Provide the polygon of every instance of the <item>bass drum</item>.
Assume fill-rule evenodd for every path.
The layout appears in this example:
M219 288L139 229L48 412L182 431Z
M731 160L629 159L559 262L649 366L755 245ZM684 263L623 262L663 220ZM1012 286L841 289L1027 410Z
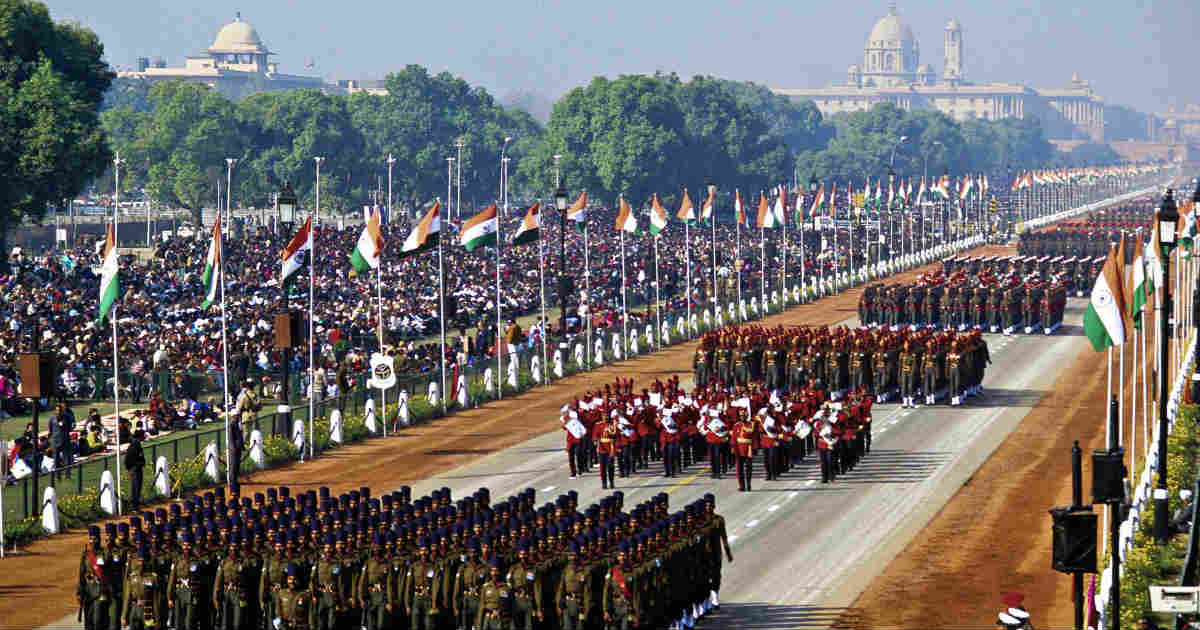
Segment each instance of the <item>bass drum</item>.
M801 440L805 439L812 434L812 425L806 422L797 422L794 433L794 437Z

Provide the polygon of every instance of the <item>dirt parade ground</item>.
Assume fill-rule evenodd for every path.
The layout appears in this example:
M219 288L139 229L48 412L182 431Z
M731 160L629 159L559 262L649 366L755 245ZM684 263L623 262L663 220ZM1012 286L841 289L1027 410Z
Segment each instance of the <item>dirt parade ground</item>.
M1070 625L1069 579L1051 571L1048 506L1069 502L1069 448L1074 438L1087 450L1104 439L1096 419L1101 412L1103 380L1090 351L1077 357L1046 397L917 538L878 576L853 607L856 626L989 627L1002 591L1022 590L1041 627ZM655 378L690 377L694 341L566 379L549 386L380 439L331 451L319 459L257 474L243 483L243 493L253 493L269 486L329 486L334 494L362 486L389 488L419 482L560 428L557 410L586 390L596 389L618 377L633 378L637 388L648 386ZM37 542L5 559L0 577L0 627L37 627L75 616L74 589L85 532L74 531ZM859 289L765 319L764 325L790 324L831 325L855 316ZM888 282L910 281L933 266L889 278ZM1007 255L1011 248L987 247L973 255ZM1076 329L1059 334L1082 334Z

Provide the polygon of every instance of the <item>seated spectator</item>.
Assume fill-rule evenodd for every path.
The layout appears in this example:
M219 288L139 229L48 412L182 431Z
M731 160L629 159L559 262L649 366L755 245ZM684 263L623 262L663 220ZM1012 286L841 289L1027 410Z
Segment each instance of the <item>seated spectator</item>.
M102 452L106 450L106 441L102 432L102 426L98 423L90 425L87 433L86 442L89 455Z

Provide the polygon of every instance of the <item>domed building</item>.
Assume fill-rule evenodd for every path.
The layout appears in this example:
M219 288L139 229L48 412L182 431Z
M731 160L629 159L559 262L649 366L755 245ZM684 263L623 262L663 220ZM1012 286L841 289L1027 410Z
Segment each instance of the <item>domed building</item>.
M1102 143L1104 136L1104 101L1095 94L1091 84L1075 75L1066 87L1045 89L1027 87L1019 82L976 84L967 80L964 69L964 29L957 19L950 19L943 30L944 55L940 84L937 72L931 64L921 62L919 44L912 29L903 19L894 2L890 2L886 14L875 22L864 43L862 62L848 67L845 84L819 88L772 88L773 92L798 100L812 100L825 116L866 110L881 102L890 102L905 110L937 110L957 120L1037 117L1049 139L1086 139Z
M209 85L228 98L239 99L258 92L304 88L326 89L326 83L319 77L292 75L279 72L277 63L269 60L274 54L265 45L255 28L242 20L239 12L233 22L222 26L205 55L186 57L184 67L167 67L163 61L157 61L152 65L147 58L139 58L136 71L118 73L119 77L144 79L152 81L177 80L195 81Z

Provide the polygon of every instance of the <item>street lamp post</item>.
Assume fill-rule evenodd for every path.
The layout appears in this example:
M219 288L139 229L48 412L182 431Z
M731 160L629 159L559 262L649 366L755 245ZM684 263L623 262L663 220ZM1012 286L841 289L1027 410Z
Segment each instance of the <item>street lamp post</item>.
M889 263L892 261L893 257L894 237L893 222L889 207L888 220L889 224L888 229L888 235ZM895 174L894 169L889 165L888 178L889 176L889 190L892 190Z
M1161 297L1155 305L1159 313L1160 339L1158 416L1159 425L1157 486L1153 493L1155 505L1155 540L1163 545L1168 541L1168 513L1167 458L1167 443L1168 423L1167 414L1170 318L1172 297L1170 291L1170 253L1175 245L1178 214L1172 190L1167 189L1156 217L1159 227L1159 242L1162 270Z
M818 184L815 174L810 178L809 186L810 196L815 202L818 189ZM823 265L817 264L820 284L824 285L824 272ZM822 232L817 227L816 217L812 215L811 219L814 226L814 230L820 238ZM805 254L803 245L804 241L802 237L802 251L801 253L803 269L807 266L807 262L805 259ZM819 250L817 256L818 260L823 251ZM820 247L820 240L818 240L818 247Z
M565 273L565 247L566 213L568 201L568 194L565 188L558 184L555 191L555 204L559 217L560 239L560 254L558 279L559 283L560 325L564 340L566 336L566 323L568 283Z
M390 222L393 220L392 207L393 199L392 195L393 191L392 185L393 181L392 172L396 160L390 152L386 161L388 168L388 181L387 204L387 221Z
M714 311L718 308L717 292L718 288L717 271L716 236L716 212L715 208L716 202L715 198L716 186L711 176L705 176L705 187L708 194L708 198L712 200L711 217L710 215L712 240L712 258L711 262L712 272L712 288L710 298ZM622 289L624 294L625 288Z
M295 322L289 304L289 287L284 283L280 283L281 299L281 315L288 318L289 335L287 339L281 339L277 334L276 341L282 353L281 401L277 408L275 435L288 436L291 423L290 396L290 365L292 358L292 340L295 334L291 329ZM282 235L290 235L295 222L297 199L290 183L286 183L277 196L277 219ZM309 265L311 274L312 261L310 260ZM311 258L311 248L309 254Z
M456 193L455 216L456 220L461 220L461 180L462 158L462 151L464 144L460 137L456 142L457 151L456 174Z

